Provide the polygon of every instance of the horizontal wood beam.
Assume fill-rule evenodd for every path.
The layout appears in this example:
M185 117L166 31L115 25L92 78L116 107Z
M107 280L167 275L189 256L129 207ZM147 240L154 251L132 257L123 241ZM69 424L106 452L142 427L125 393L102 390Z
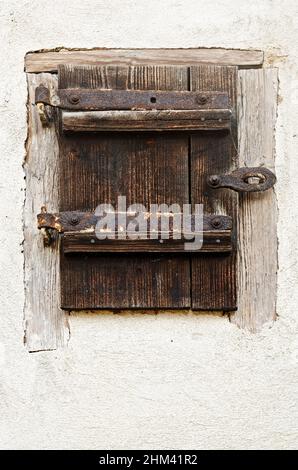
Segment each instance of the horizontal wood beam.
M178 239L138 239L134 240L130 239L119 240L107 239L99 240L96 236L95 232L65 232L62 237L62 245L64 253L80 253L84 252L91 253L130 253L128 252L145 253L155 252L162 253L183 253L187 254L191 252L225 253L232 252L231 230L212 230L202 232L198 235L198 239L188 240L184 238ZM199 247L201 237L203 246Z
M104 111L74 112L62 111L62 130L65 132L88 132L111 131L175 131L179 130L183 131L208 130L229 130L231 123L231 110L208 110L186 111L169 110L165 111Z
M241 67L254 67L263 65L264 56L263 51L257 50L247 50L216 48L192 48L188 49L103 49L81 50L68 50L41 52L34 52L28 53L25 57L25 71L29 73L35 73L46 72L57 73L59 64L88 65L109 65L113 64L124 65L178 65L187 66L203 64L234 65Z

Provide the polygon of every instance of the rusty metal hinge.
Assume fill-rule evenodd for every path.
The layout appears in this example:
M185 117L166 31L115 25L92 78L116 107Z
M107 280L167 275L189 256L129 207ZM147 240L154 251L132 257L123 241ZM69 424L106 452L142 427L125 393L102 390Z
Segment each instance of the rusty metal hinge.
M55 231L62 235L63 247L64 253L83 252L183 252L184 251L184 243L187 235L198 236L202 237L202 243L201 252L231 252L233 248L232 237L232 218L228 216L218 215L204 215L202 229L198 231L195 230L195 222L193 217L191 232L184 234L179 239L175 237L175 230L172 214L168 214L158 213L154 214L144 213L144 219L147 229L139 235L145 235L139 239L132 239L128 236L122 237L117 236L122 233L123 228L119 222L118 214L116 212L115 226L112 233L118 235L113 239L98 239L96 232L96 226L101 217L89 212L70 211L58 213L47 213L44 207L41 212L37 215L38 229L46 231L47 237L50 231ZM157 231L154 230L154 237L150 227L150 216L157 217ZM162 228L162 217L168 217L168 237L163 237L165 232ZM127 223L135 216L127 214ZM105 235L110 229L104 229ZM48 237L45 244L49 245ZM193 251L198 251L195 247Z
M35 102L40 111L40 116L43 122L47 122L45 114L45 106L51 106L62 110L62 130L67 132L84 131L92 132L105 131L125 131L136 130L140 131L165 130L230 130L232 115L228 94L224 92L219 92L140 90L88 89L58 89L55 95L51 94L49 89L40 84L35 91Z
M41 84L35 91L35 102L72 111L88 111L111 110L170 110L223 109L229 109L229 98L227 92L214 92L208 91L204 92L194 91L172 91L150 90L130 90L70 88L57 90L56 95L51 95L50 90Z
M224 188L228 188L238 192L263 192L273 187L276 181L276 177L269 169L262 167L242 167L229 174L223 175L213 175L209 176L207 181L209 186L215 189Z

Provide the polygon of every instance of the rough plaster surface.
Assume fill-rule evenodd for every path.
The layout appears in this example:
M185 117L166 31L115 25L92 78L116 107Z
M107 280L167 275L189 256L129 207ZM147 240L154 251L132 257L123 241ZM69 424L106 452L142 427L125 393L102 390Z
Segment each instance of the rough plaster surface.
M0 0L1 75L0 86L0 223L1 250L0 301L1 308L0 367L1 448L226 448L297 448L298 428L297 394L298 382L298 338L297 334L298 276L297 258L298 208L297 135L298 105L298 35L295 25L297 2L293 0L262 0L253 4L243 0L186 1L78 0L51 1L45 0ZM57 47L182 47L217 46L237 48L256 48L265 50L267 63L280 67L280 99L277 131L277 161L279 217L279 240L278 321L255 336L241 331L220 316L184 314L145 315L71 315L70 320L71 338L67 349L57 351L29 354L23 346L23 301L22 210L25 186L22 164L26 134L26 83L23 71L23 59L26 51Z

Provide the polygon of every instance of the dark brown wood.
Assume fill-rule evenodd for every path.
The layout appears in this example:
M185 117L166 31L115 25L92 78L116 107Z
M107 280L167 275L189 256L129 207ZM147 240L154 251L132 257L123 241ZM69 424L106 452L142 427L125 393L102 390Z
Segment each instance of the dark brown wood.
M96 236L95 232L67 232L62 236L63 250L64 253L133 253L183 253L186 255L189 253L224 253L231 252L232 248L231 235L231 230L211 230L195 234L198 242L202 238L202 246L200 247L195 243L190 240L183 237L177 240L173 239L173 233L169 234L169 239L160 239L156 240L152 239L143 239L132 240L128 239L122 240L111 240L107 239L103 240L99 240Z
M181 204L189 202L188 136L184 134L162 134L158 133L142 135L141 134L97 134L87 136L78 134L60 136L60 211L76 210L93 212L99 203L109 203L116 206L118 195L127 195L127 204L140 203L147 207L152 203ZM62 308L189 308L190 304L190 272L189 255L168 254L164 255L86 255L73 255L61 256L61 272ZM89 88L183 90L188 90L188 71L186 67L95 67L91 68L66 66L60 69L59 78L59 88L76 87Z
M74 112L62 111L62 130L65 132L79 132L134 131L185 131L208 130L230 130L230 125L231 113L229 109L214 111L209 110L191 111L176 111L172 110L164 111L102 111L80 112Z
M208 186L206 175L229 173L236 168L237 157L236 148L237 135L236 126L236 90L237 68L230 66L196 66L190 68L190 80L191 90L209 91L228 91L231 106L234 110L231 134L214 132L191 135L191 188L192 202L204 204L204 213L230 215L236 222L237 216L237 194L232 191L225 189L215 190ZM234 223L233 236L233 253L216 257L208 254L192 256L192 309L209 310L222 310L226 311L235 310L237 306L236 291L236 227Z
M156 254L126 254L122 253L112 254L91 254L85 253L83 257L81 253L63 256L62 308L67 310L80 309L152 309L169 308L164 305L171 305L171 309L180 309L190 305L189 283L185 286L183 281L189 278L189 265L186 261L186 255Z
M212 214L227 214L236 219L237 213L237 197L229 190L215 191L207 185L207 176L211 174L223 174L233 170L236 162L235 148L232 139L236 138L234 131L235 115L232 124L232 132L196 134L191 137L191 149L189 153L188 136L180 133L149 133L145 136L141 134L88 134L77 133L61 136L60 210L93 211L99 203L109 203L116 207L118 195L126 195L128 205L137 202L148 207L151 203L182 204L190 201L204 204L204 212ZM192 274L190 274L189 255L161 255L156 259L154 254L121 256L107 255L80 256L73 254L62 256L61 268L62 280L62 305L66 308L82 306L86 308L186 308L190 306L190 286L192 293L192 305L194 309L232 310L236 308L235 263L235 254L203 255L197 253L192 255ZM189 83L188 69L179 67L85 67L65 66L60 69L59 80L60 88L91 88L163 90L187 90ZM235 104L235 67L219 67L204 66L190 68L190 82L192 89L202 92L212 91L229 92L232 108ZM126 289L124 296L114 295L119 277L131 279L132 289ZM73 292L73 286L79 284L81 297ZM92 291L92 296L82 295L84 285L87 292ZM233 229L232 239L235 250L235 229ZM136 273L142 272L142 280ZM136 269L136 264L140 266L141 271Z

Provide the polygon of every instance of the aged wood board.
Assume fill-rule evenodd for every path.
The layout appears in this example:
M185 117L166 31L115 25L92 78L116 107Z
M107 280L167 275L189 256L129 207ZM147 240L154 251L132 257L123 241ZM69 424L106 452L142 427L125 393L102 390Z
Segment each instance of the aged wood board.
M241 67L254 67L262 65L264 57L263 51L255 50L247 50L216 48L191 48L187 49L106 49L76 50L44 51L28 53L25 58L25 71L28 73L51 72L57 72L59 64L86 65L159 65L182 65L186 66L204 64L227 65L233 65Z

